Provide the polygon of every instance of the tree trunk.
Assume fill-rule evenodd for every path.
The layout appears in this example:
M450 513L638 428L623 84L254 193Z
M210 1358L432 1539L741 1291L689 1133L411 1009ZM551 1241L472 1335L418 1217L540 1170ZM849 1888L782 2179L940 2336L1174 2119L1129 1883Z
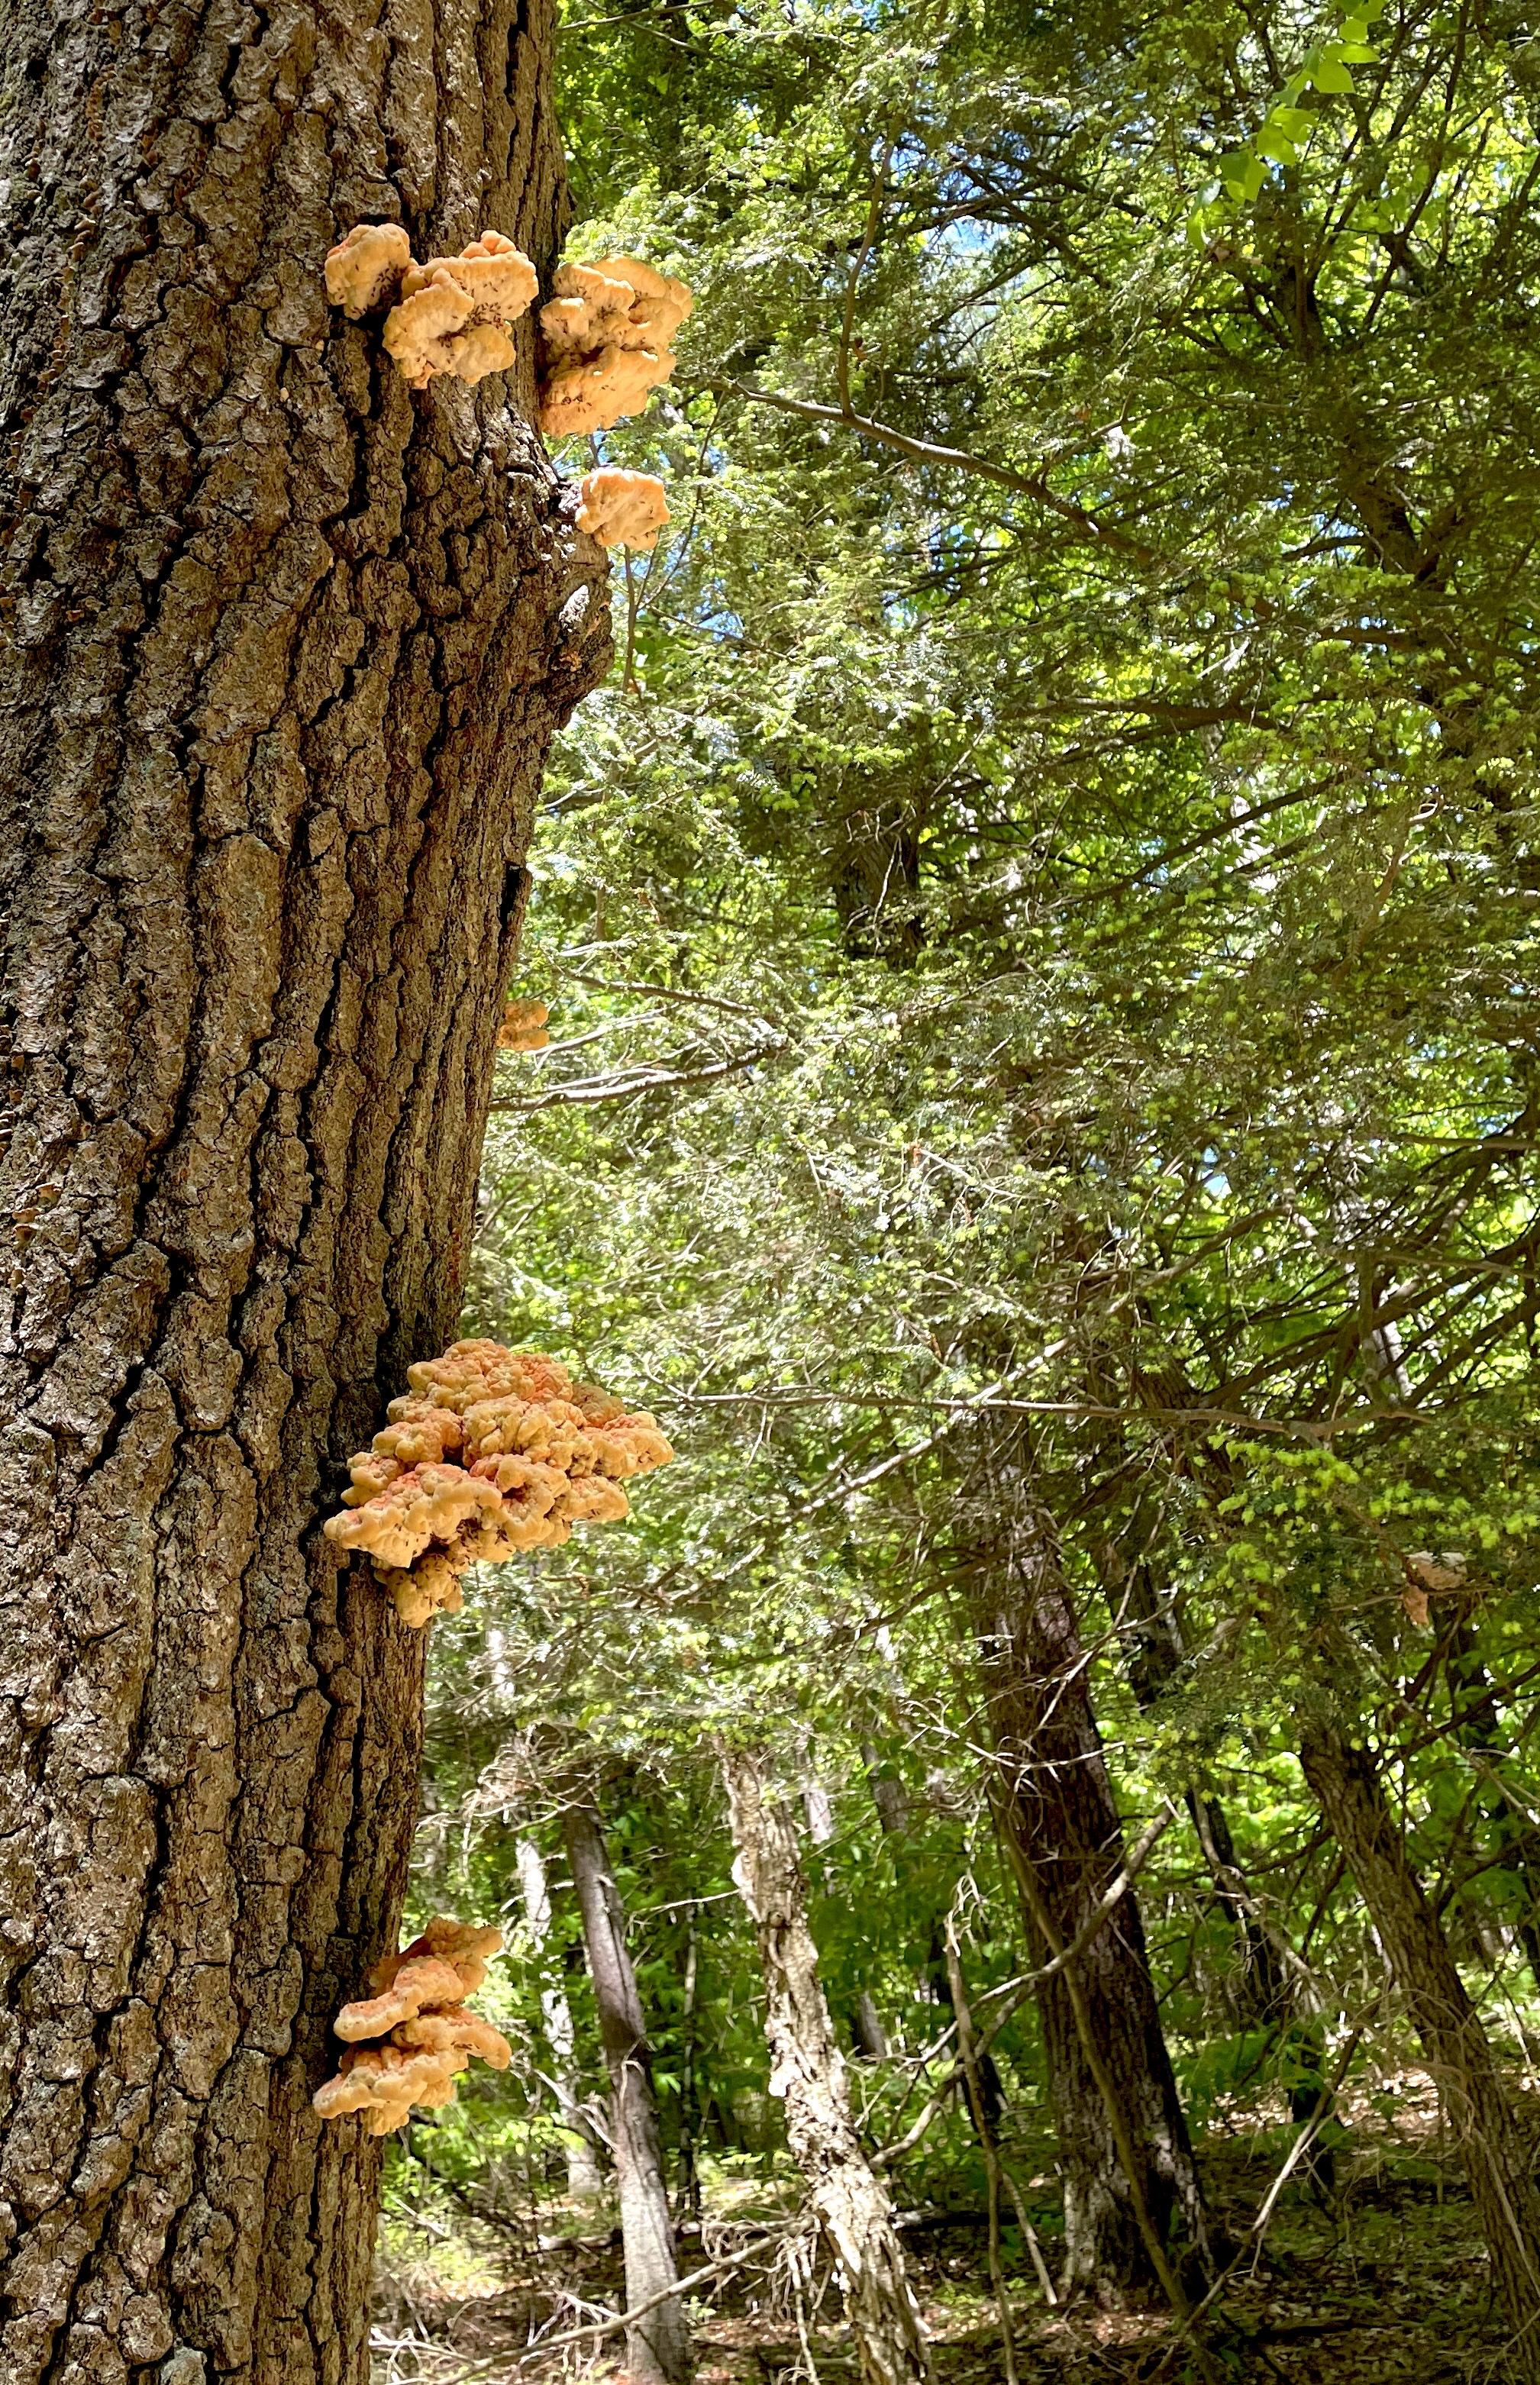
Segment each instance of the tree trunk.
M565 208L549 101L549 0L84 7L11 0L0 36L0 168L8 266L0 285L0 853L4 1198L15 1227L0 1360L5 1663L0 1727L0 2366L8 2385L219 2374L222 2385L351 2385L366 2374L369 2257L381 2150L353 2121L322 2128L308 2101L335 2053L330 2020L395 1932L415 1815L424 1635L404 1630L363 1567L342 1567L318 1530L410 1360L439 1350L455 1328L501 997L514 958L533 802L545 747L607 650L597 556L577 563L531 416L532 332L507 380L411 394L364 327L326 306L324 253L358 219L404 217L421 254L496 224L550 267Z
M563 2129L569 2196L591 2201L602 2194L602 2180L593 2129L582 2112L578 2086L575 2031L566 1993L546 1955L552 1927L552 1910L543 1858L535 1841L523 1836L517 1841L516 1858L527 1925L543 1973L540 1999L546 2039L553 2057L553 2080Z
M975 1567L973 1593L982 1672L996 1762L996 1804L1002 1832L1022 1883L1039 1962L1052 1957L1037 1922L1045 1916L1061 1943L1070 1942L1122 1866L1124 1839L1094 1717L1077 1622L1051 1522L1019 1482L995 1476L987 1544ZM1059 1971L1038 1992L1065 2201L1065 2290L1089 2291L1108 2306L1148 2293L1158 2284L1140 2210L1162 2244L1208 2263L1208 2233L1200 2188L1150 1978L1138 1904L1130 1891L1076 1961L1086 2021L1117 2104L1117 2122L1095 2069L1067 1977ZM1139 2171L1132 2191L1119 2155L1118 2134L1125 2134Z
M766 2032L771 2061L770 2092L784 2100L789 2142L835 2265L866 2385L915 2385L930 2377L930 2364L919 2312L909 2287L887 2191L867 2161L852 2119L845 2067L835 2042L806 1913L807 1898L794 1828L784 1804L768 1795L759 1760L736 1748L723 1754L723 1770L736 1857L732 1874L757 1928L767 1997Z
M627 2306L633 2309L667 2289L679 2276L653 2087L645 2017L625 1939L624 1917L596 1812L574 1803L563 1817L564 1836L582 1916L601 2031L612 2088L612 2139L623 2242ZM671 2298L652 2308L627 2334L627 2365L632 2385L680 2385L691 2371L691 2347L682 2304Z
M701 2216L701 2184L699 2162L704 2123L698 2082L697 2011L699 1936L696 1906L692 1901L686 1913L681 2020L681 2060L678 2207L697 2224Z
M1310 1711L1300 1718L1300 1762L1328 1826L1336 1836L1418 2031L1462 2159L1501 2299L1515 2334L1510 2352L1517 2374L1540 2380L1540 2190L1501 2084L1488 2040L1473 2009L1436 1917L1412 1868L1370 1754L1354 1746L1321 1711Z

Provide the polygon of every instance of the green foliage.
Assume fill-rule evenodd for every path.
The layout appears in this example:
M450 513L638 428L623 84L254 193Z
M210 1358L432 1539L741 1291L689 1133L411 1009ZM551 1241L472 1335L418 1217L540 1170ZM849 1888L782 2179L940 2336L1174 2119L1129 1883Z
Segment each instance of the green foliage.
M581 249L632 244L696 286L677 387L595 451L668 478L674 530L615 576L619 672L578 714L548 790L521 986L553 1004L553 1050L503 1066L487 1153L470 1328L550 1347L660 1412L680 1457L636 1491L634 1524L501 1574L436 1649L432 1892L507 1906L515 1826L544 1835L575 1767L602 1782L677 2138L687 2067L740 2152L764 2135L752 1943L731 1891L713 1750L747 1730L831 1786L836 1835L809 1856L819 1941L842 2027L864 1989L911 2053L940 2033L928 1935L960 1889L976 1995L1028 1959L988 1820L965 1586L981 1541L980 1445L1024 1447L1064 1540L1118 1791L1132 1821L1197 1784L1221 1798L1271 1924L1306 1960L1322 2024L1400 2047L1358 1906L1291 1762L1296 1706L1323 1696L1380 1749L1417 1855L1496 2021L1532 1995L1521 1935L1534 1882L1535 1596L1535 632L1538 229L1532 48L1518 19L1419 0L1328 17L1196 0L1135 21L1107 8L712 5L599 10L587 0L562 34ZM1170 1833L1143 1884L1168 2022L1195 2108L1289 2084L1287 2047L1246 2015L1238 1942L1191 1839ZM1140 1569L1179 1614L1187 1658L1154 1698L1137 1691ZM1023 2017L998 2044L1023 2141L1043 2127L1038 2050ZM898 2134L927 2073L861 2068L873 2131ZM1418 1553L1460 1552L1460 1582L1418 1615ZM872 1767L901 1780L908 1826L884 1837L868 1786ZM918 2158L969 2159L956 2111ZM514 1745L525 1770L501 1804L485 1785ZM682 1989L688 1928L700 1959L689 2031ZM533 1972L516 1990L533 2045Z

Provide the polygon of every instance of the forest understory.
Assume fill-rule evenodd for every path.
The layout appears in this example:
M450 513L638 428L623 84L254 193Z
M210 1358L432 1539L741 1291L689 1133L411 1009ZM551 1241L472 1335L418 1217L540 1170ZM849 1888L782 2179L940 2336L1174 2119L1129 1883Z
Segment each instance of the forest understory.
M1213 2213L1233 2244L1219 2320L1208 2326L1226 2377L1333 2385L1471 2385L1501 2374L1508 2331L1494 2303L1488 2266L1429 2075L1411 2067L1361 2082L1339 2105L1347 2138L1331 2191L1296 2172L1256 2228L1296 2134L1280 2111L1233 2109L1201 2142L1200 2157ZM433 2169L433 2128L419 2125L393 2166L380 2246L373 2341L375 2385L456 2385L624 2377L617 2339L542 2353L540 2339L598 2324L622 2307L620 2229L599 2210L552 2193L545 2179L493 2158L471 2191ZM743 2156L703 2164L702 2218L678 2229L684 2273L746 2253L742 2266L700 2289L692 2305L699 2385L789 2385L855 2378L858 2369L830 2269L798 2215L800 2191L783 2158ZM1100 2310L1086 2300L1048 2306L1014 2226L1002 2231L1016 2367L1021 2385L1178 2385L1193 2375L1188 2341L1166 2312ZM952 2196L900 2212L900 2232L943 2385L1004 2379L999 2317L981 2250L989 2213L963 2178ZM1059 2252L1050 2137L1021 2132L1009 2144L1051 2276ZM1540 2078L1521 2072L1509 2080L1540 2152Z
M11 1250L0 1316L0 2385L1540 2385L1540 42L1530 0L13 0L0 6L0 1216Z

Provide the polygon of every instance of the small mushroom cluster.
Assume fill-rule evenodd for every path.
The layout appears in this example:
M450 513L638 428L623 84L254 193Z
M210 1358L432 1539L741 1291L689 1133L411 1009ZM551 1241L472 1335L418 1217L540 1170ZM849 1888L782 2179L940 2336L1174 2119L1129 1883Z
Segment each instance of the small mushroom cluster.
M313 2095L314 2108L324 2120L362 2112L367 2134L383 2136L406 2125L414 2104L434 2109L456 2100L455 2079L477 2057L499 2070L508 2067L510 2048L499 2030L469 2009L464 2000L484 1982L487 1959L501 1949L501 1932L435 1917L422 1935L399 1953L385 1956L369 1971L370 1998L344 2004L332 2025L337 2035L349 2043L337 2073Z
M411 388L422 389L437 375L448 375L472 384L515 362L510 326L532 306L539 283L532 261L506 236L489 229L457 255L414 262L407 235L399 224L357 225L327 256L325 273L329 299L355 319L389 306L382 334L384 346Z
M460 1576L476 1563L499 1563L525 1550L563 1543L575 1525L623 1519L631 1510L620 1482L668 1463L673 1454L653 1417L572 1377L557 1360L481 1339L457 1342L441 1357L407 1367L408 1393L390 1403L387 1424L349 1465L352 1482L343 1511L327 1520L323 1530L341 1548L367 1553L405 1624L420 1629L436 1612L460 1609Z
M489 229L456 256L413 260L408 235L398 223L356 225L326 256L325 279L329 300L356 320L386 308L382 343L411 388L422 390L437 376L449 376L472 384L514 364L511 327L531 307L539 288L534 266L508 237ZM607 257L591 265L563 264L556 272L553 296L539 314L540 428L552 438L602 431L645 407L650 390L669 381L673 369L672 339L695 303L687 285L632 257ZM651 551L670 517L662 481L652 476L607 467L588 473L581 482L579 527L601 543Z
M531 1053L546 1048L551 1041L546 1027L549 1015L547 1005L533 998L514 998L507 1002L496 1037L497 1048L517 1053Z
M555 294L539 315L540 427L551 438L605 430L645 406L650 390L669 381L673 369L672 339L694 307L689 287L635 258L607 257L589 265L563 264L555 275Z
M620 543L633 549L649 552L656 547L660 530L670 519L663 481L654 476L618 468L602 468L585 474L580 483L580 506L576 526L605 546Z

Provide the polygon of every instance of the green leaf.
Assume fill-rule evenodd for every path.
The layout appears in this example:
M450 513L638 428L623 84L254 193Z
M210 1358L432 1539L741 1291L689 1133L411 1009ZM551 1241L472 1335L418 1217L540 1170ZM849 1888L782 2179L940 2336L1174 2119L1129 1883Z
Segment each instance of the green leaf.
M1256 198L1267 179L1262 162L1249 150L1244 149L1228 153L1221 161L1221 173L1227 190L1233 198L1248 202Z
M1312 70L1311 81L1315 89L1323 94L1350 94L1354 88L1352 77L1344 65L1334 58L1323 56Z

